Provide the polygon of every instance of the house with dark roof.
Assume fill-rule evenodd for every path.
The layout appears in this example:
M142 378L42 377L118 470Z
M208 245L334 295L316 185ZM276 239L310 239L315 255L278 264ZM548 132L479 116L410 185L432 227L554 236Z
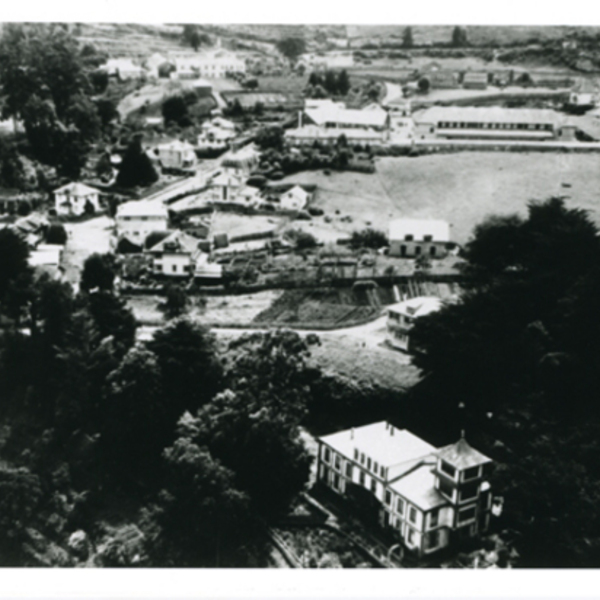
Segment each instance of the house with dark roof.
M150 248L146 251L152 256L153 270L153 274L158 275L172 277L189 277L194 273L196 264L202 252L199 248L200 240L181 231L175 231Z
M350 502L365 515L393 534L405 547L421 556L430 554L486 532L489 526L492 502L491 489L487 481L493 464L489 458L471 446L463 436L456 443L440 448L436 448L410 432L399 429L384 421L335 433L318 438L318 453L317 476L319 482Z
M464 74L463 81L463 88L468 89L478 89L483 90L487 89L488 81L488 76L486 72L474 72L468 71Z

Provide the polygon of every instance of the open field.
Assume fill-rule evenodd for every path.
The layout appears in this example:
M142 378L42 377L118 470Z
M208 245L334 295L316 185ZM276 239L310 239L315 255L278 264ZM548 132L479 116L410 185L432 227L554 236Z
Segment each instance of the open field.
M233 212L215 211L212 215L212 226L211 230L213 234L226 233L230 239L236 237L264 232L270 232L281 228L289 222L289 218L285 217L254 215L246 215Z
M452 239L461 244L468 240L475 225L491 214L525 213L527 201L534 199L542 200L554 195L569 196L569 205L590 210L591 218L600 225L600 155L594 154L544 153L536 152L461 152L450 154L440 154L417 157L384 157L376 159L376 174L334 173L327 177L322 171L303 172L283 180L320 186L314 203L334 219L329 225L319 219L309 231L319 236L321 230L332 233L329 237L363 227L369 221L375 228L386 230L391 218L440 218L452 223ZM345 223L339 218L344 215L352 215L353 223Z

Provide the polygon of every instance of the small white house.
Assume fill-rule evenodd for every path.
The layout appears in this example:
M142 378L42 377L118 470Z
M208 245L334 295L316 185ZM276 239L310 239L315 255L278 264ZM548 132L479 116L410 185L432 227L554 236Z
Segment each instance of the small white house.
M411 351L410 336L410 331L414 325L416 319L440 310L443 305L442 299L435 297L415 297L387 307L387 342L394 347L407 352Z
M162 168L185 169L192 168L196 165L197 159L193 146L187 142L176 140L172 142L158 146L158 157Z
M196 261L201 253L199 249L199 240L181 231L175 231L147 251L152 257L154 274L172 277L189 277L194 273Z
M229 174L246 177L259 165L260 159L260 152L252 143L241 148L229 152L224 155L221 160L221 168Z
M74 216L81 216L86 210L86 206L95 212L100 209L99 202L99 194L98 190L90 187L78 182L74 182L66 185L54 191L55 201L55 207L57 215Z
M127 58L113 58L108 60L106 64L99 67L107 72L109 76L116 76L119 80L141 79L147 72L141 67L133 63L131 59Z
M569 104L576 106L588 106L592 107L596 105L598 100L598 91L592 82L586 79L582 79L571 90L569 97Z
M310 198L310 194L301 187L296 185L280 196L280 205L283 210L301 210L305 208Z
M442 258L448 254L449 246L455 246L450 241L450 229L448 223L440 220L418 219L396 219L390 224L389 231L390 256L394 256L406 258L414 258L423 255L432 258Z
M118 234L125 235L141 245L150 232L157 231L164 231L168 230L168 212L162 203L154 201L147 201L142 200L126 202L118 207L115 220Z

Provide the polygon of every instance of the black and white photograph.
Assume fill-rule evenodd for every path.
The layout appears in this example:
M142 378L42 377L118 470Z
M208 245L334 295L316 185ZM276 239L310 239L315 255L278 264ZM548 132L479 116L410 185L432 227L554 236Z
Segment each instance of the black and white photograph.
M229 23L167 15L163 22L104 20L11 20L0 27L0 568L64 568L231 570L289 570L380 569L445 571L597 569L600 564L600 25L421 23L378 15L381 24L332 22L282 23Z

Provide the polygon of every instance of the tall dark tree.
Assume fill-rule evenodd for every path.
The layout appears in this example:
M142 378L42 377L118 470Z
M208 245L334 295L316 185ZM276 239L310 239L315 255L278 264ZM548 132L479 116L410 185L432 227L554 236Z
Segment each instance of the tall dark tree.
M409 26L404 29L402 36L402 47L406 49L412 48L414 44L412 28Z
M6 299L6 294L11 284L15 282L20 276L25 275L31 272L28 264L29 250L25 241L14 231L8 228L0 229L0 256L2 256L2 260L0 260L0 302Z
M468 45L467 33L465 27L455 26L452 32L452 39L451 44L455 47L464 47Z
M280 53L293 62L295 62L299 56L306 51L306 43L304 39L300 37L286 37L277 42L276 46Z
M83 291L89 291L97 288L103 291L112 291L116 274L116 268L114 255L94 253L85 260L81 276L80 287Z
M146 187L156 182L159 177L148 155L143 151L140 137L138 135L130 144L122 160L117 178L117 185L127 188L138 186Z
M339 72L337 79L337 90L339 94L343 96L347 95L350 89L350 80L347 71L344 69Z

